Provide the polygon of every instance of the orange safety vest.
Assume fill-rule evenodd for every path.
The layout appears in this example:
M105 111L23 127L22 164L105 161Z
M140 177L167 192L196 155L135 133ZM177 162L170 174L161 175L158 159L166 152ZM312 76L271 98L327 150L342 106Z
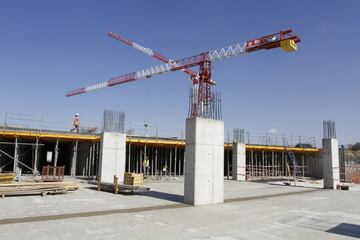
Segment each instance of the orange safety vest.
M74 126L77 127L78 127L79 123L79 118L80 117L76 116L74 118Z

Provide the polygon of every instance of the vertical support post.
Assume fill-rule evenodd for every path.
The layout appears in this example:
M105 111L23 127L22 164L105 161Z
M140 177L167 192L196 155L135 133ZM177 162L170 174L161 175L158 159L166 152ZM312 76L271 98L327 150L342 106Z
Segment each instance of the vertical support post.
M284 150L282 153L282 158L281 169L281 173L282 177L286 176L285 171L285 161L284 160L285 156L284 155Z
M71 169L71 176L74 177L75 177L76 173L77 156L78 150L78 141L77 139L74 145L73 151L73 155Z
M172 149L170 149L169 152L169 172L168 170L169 174L170 178L172 174L172 162L173 158L172 153Z
M256 168L255 172L255 176L258 177L258 170L259 172L258 167L258 152L256 152L255 155L255 170Z
M226 157L227 167L227 179L230 179L230 149L228 145Z
M227 148L226 161L227 165L226 163L227 171L227 178L229 181L230 177L230 150L229 145ZM229 130L227 130L227 143L229 144L230 143Z
M162 160L162 153L161 155L162 151L160 151L160 180L162 178L163 170L162 162L163 158Z
M274 151L272 151L272 156L271 160L272 162L271 171L272 177L273 179L275 175L275 171L274 167L275 169L274 155Z
M181 156L180 158L181 154L181 151L179 151L178 167L178 176L181 176ZM182 159L184 160L184 154Z
M57 138L54 150L54 167L57 167L58 155L59 148L58 146L59 142L59 138L58 140Z
M305 177L305 165L304 154L302 154L302 177Z
M18 168L18 138L19 137L15 136L15 142L14 155L14 159L13 172L17 174Z
M139 161L140 173L144 172L143 171L143 163L144 159L143 156L143 152L140 148L140 163Z
M144 172L144 177L147 173L148 174L145 169L144 164L144 162L147 158L148 160L147 155L147 145L145 142L144 147L144 154L142 164Z
M263 149L262 151L262 178L264 178L265 174L265 153Z
M34 160L33 173L34 175L38 173L37 167L38 163L38 156L39 142L39 138L36 138L35 149Z
M151 175L153 178L154 174L154 159L153 155L154 151L154 147L150 148L152 149L151 152Z
M139 160L140 162L139 158L140 160L139 151L139 147L136 147L136 167L135 165L136 169L136 173L139 173L140 172L139 165Z
M251 152L251 156L250 154L251 160L251 174L250 172L251 179L253 177L254 167L252 166L254 166L253 162L254 158L254 153L252 149Z
M131 154L132 146L131 141L129 141L128 152L128 168L127 170L130 174L131 170Z
M92 157L91 172L91 176L94 177L95 160L95 143L92 143Z
M174 155L175 153L174 160L174 177L176 177L177 165L177 144L175 147L174 153L175 151Z
M156 146L155 151L155 175L157 179L158 176L158 150Z

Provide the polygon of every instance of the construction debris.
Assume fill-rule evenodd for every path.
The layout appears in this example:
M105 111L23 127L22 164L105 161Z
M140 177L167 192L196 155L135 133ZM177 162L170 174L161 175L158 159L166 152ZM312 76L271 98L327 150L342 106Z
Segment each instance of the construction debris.
M50 194L65 193L68 191L74 191L80 188L77 183L69 182L53 182L49 183L45 182L15 182L13 183L4 183L0 184L0 196L3 197L8 196L33 195L40 194L43 196Z

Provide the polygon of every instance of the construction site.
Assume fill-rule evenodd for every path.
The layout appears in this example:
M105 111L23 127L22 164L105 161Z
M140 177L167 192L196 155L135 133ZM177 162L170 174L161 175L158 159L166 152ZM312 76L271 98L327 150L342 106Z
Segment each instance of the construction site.
M124 48L144 54L160 63L155 66L117 76L107 81L80 87L76 81L71 82L73 90L64 89L62 98L73 101L89 94L87 99L98 97L92 92L115 90L139 80L151 81L159 75L169 75L180 71L192 84L191 89L182 95L188 95L187 112L182 125L127 120L128 112L104 108L103 112L96 113L101 122L83 118L81 112L70 118L52 119L42 113L3 112L0 116L0 239L225 239L347 239L360 238L360 154L339 143L336 122L325 118L320 122L314 122L322 139L311 136L300 136L274 131L255 133L242 127L228 128L223 115L223 106L231 104L223 99L226 90L218 91L218 85L224 84L220 76L213 74L217 69L212 66L221 61L224 69L228 59L255 55L254 59L263 57L254 53L285 54L289 62L298 51L307 51L302 46L304 38L292 29L284 29L246 38L234 44L174 60L151 48L143 45L115 32L108 32L107 37ZM288 112L295 111L290 106Z

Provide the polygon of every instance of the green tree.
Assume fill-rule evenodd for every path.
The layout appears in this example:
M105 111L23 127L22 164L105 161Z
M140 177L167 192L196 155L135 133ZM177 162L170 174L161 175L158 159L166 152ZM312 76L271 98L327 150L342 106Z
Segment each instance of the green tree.
M351 150L355 151L359 151L360 149L360 142L356 142L356 143L352 145Z

